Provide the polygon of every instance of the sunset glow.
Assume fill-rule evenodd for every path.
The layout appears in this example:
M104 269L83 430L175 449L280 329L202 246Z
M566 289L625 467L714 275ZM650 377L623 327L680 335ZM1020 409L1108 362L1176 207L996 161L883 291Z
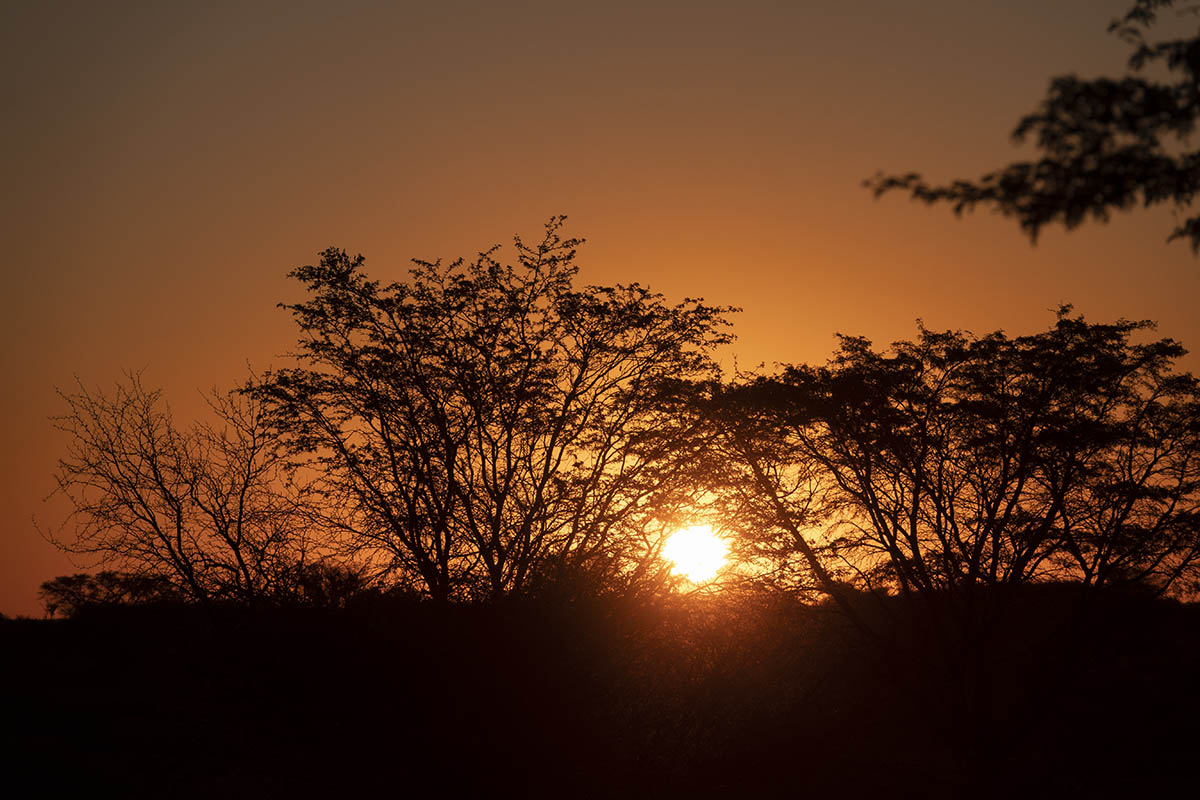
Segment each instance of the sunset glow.
M663 557L673 564L672 573L681 576L694 583L703 583L712 579L725 564L729 545L721 538L714 534L710 526L702 525L679 530L669 538L663 549Z

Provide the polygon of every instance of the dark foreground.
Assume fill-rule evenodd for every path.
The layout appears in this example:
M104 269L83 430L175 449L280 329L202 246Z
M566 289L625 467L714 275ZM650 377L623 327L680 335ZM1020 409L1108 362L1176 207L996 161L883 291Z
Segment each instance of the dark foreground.
M1047 797L1194 796L1200 786L1200 608L1125 594L1083 595L1068 587L1045 587L961 606L938 602L922 608L864 603L864 615L880 636L868 642L837 612L764 598L683 598L651 605L595 601L586 603L514 602L495 607L448 609L378 600L349 610L206 611L193 608L128 608L91 612L69 621L0 621L6 783L23 797L391 797L544 796Z

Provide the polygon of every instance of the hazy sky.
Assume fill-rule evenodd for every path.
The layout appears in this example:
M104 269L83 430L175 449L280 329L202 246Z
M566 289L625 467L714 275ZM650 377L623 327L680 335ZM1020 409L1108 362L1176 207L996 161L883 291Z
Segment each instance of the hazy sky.
M76 568L34 529L62 522L62 502L45 502L64 443L47 418L63 410L54 386L111 386L125 368L144 368L147 383L164 387L180 422L198 411L198 389L230 385L279 359L295 338L290 318L274 304L299 297L284 275L332 244L364 255L378 277L401 277L409 259L467 256L518 233L535 236L550 215L569 214L568 234L583 236L582 277L588 284L639 281L674 298L693 296L740 307L734 353L742 364L825 360L839 331L887 342L912 336L918 316L930 327L1029 333L1050 325L1053 307L1068 301L1091 319L1155 318L1161 333L1200 348L1200 263L1184 243L1163 244L1172 224L1169 212L1135 213L1070 233L1048 229L1035 249L1012 222L983 212L961 220L894 195L877 202L859 184L877 170L924 172L933 179L972 177L1020 156L1007 133L1041 96L1051 75L1119 73L1127 51L1104 27L1130 0L960 0L824 2L469 2L7 2L0 5L0 61L5 313L0 316L0 356L7 384L0 398L0 611L34 615L38 583Z

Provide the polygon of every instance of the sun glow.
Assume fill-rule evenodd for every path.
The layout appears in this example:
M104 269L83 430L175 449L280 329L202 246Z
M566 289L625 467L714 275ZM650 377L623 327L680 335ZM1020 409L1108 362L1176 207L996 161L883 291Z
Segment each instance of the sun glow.
M694 583L703 583L713 578L725 563L729 545L721 538L714 534L710 526L702 525L679 530L670 537L663 547L663 557L673 564L672 572L685 578Z

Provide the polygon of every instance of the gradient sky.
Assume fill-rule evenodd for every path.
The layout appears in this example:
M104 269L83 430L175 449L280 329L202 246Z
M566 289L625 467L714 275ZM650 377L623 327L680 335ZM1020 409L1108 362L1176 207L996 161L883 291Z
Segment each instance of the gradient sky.
M5 312L0 318L0 358L7 384L0 396L0 612L40 616L37 585L76 568L35 529L62 523L62 502L45 501L64 442L47 418L63 409L54 387L112 385L125 368L144 368L148 384L164 387L179 422L199 411L199 389L229 386L280 359L295 337L290 318L274 304L299 297L284 275L331 244L365 254L375 276L401 277L409 259L467 256L518 233L535 236L550 214L569 214L567 233L585 237L581 277L587 283L642 282L674 298L696 296L745 309L736 319L738 363L825 361L838 330L884 343L913 336L918 316L930 327L1030 333L1050 325L1053 307L1068 301L1093 321L1154 318L1161 333L1200 349L1200 263L1184 243L1164 244L1172 223L1169 211L1132 213L1070 233L1051 228L1033 248L1013 222L982 212L962 220L895 195L876 202L859 184L876 171L922 171L934 179L973 177L1022 155L1007 134L1056 73L1113 74L1122 71L1127 50L1104 29L1128 0L958 0L825 2L345 2L9 2L0 5L0 68L5 124L0 126Z

